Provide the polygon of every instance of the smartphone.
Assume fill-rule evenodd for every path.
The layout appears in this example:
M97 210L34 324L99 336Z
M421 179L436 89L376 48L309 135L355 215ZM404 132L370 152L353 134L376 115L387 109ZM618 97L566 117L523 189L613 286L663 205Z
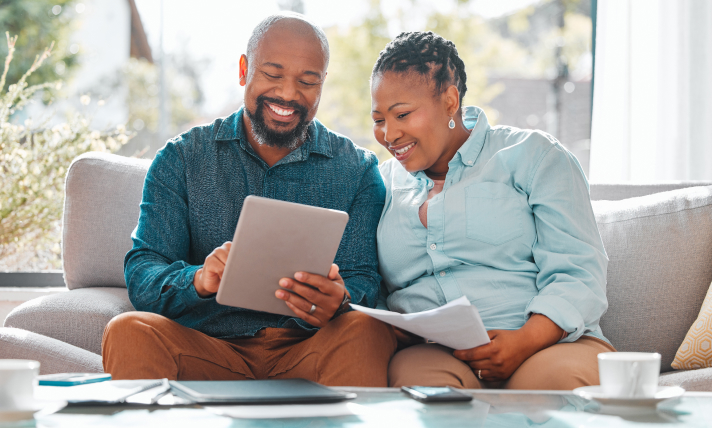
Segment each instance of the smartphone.
M418 401L427 403L446 402L468 402L472 400L472 396L450 387L442 387L404 386L400 389L412 398Z
M54 374L38 376L39 385L50 386L72 386L111 380L111 375L104 373L60 373L58 374Z

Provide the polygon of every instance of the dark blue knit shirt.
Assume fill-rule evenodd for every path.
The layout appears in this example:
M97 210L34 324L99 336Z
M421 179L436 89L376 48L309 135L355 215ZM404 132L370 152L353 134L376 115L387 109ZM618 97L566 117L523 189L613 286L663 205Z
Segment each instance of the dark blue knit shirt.
M258 157L245 137L241 109L231 115L207 125L195 127L171 140L157 153L145 180L138 224L132 235L133 247L125 256L125 276L130 299L137 310L160 314L213 337L228 338L253 335L261 329L271 327L316 329L304 321L294 318L220 305L214 297L200 298L191 282L210 252L225 242L232 240L244 199L248 194L345 211L349 214L349 220L335 259L354 303L375 307L381 278L377 271L376 230L385 199L385 189L374 154L353 144L349 139L329 130L316 119L309 125L307 141L271 167Z

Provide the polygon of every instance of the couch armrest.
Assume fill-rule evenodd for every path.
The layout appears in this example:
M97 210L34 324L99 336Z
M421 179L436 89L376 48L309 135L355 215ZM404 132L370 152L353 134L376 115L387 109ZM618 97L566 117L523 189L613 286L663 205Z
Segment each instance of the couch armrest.
M60 341L31 332L15 328L0 328L0 359L26 359L40 361L40 375L48 374L72 372L103 373L101 356Z
M128 291L124 288L94 287L80 289L33 299L15 308L5 319L4 326L18 328L56 339L97 354L101 355L101 343L104 329L107 323L115 316L134 309L128 297Z

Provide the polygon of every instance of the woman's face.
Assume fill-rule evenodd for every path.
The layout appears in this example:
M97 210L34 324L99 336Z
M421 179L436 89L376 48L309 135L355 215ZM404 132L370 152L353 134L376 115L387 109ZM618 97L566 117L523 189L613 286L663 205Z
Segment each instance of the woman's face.
M407 171L412 172L427 170L440 160L448 155L452 133L448 126L450 118L447 111L448 106L445 94L441 96L436 95L432 83L427 81L427 77L414 73L400 73L389 71L374 76L371 85L373 129L376 140L391 152ZM445 165L451 159L451 155L445 161Z

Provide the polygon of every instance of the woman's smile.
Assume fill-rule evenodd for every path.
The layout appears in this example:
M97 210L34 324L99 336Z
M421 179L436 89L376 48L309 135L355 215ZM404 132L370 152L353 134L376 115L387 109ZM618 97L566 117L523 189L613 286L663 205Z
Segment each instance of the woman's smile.
M412 149L417 145L417 142L408 142L410 143L401 144L397 146L393 147L389 147L389 149L397 160L401 162L405 161L412 153Z

